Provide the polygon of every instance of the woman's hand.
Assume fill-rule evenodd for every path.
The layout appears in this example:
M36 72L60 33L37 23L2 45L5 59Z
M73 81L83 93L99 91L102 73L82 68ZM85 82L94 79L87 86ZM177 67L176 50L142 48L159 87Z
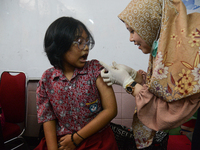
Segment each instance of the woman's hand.
M127 71L123 69L121 68L123 67L119 67L115 65L116 66L109 66L106 64L102 62L99 63L104 66L108 71L109 72L105 72L105 70L104 68L101 72L101 77L102 77L104 82L106 82L108 86L111 86L113 83L123 86L124 90L126 87L126 86L134 81Z
M132 78L134 81L137 75L137 71L128 66L127 66L123 64L117 64L114 60L113 63L112 63L114 68L120 68L126 70Z
M119 68L123 69L127 71L134 81L140 84L144 81L143 80L142 74L139 73L135 70L128 66L121 64L117 64L115 61L111 64L113 64L113 68Z

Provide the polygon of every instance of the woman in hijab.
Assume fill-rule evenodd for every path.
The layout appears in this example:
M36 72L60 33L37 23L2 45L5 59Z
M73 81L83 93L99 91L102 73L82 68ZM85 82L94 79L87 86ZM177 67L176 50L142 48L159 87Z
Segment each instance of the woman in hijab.
M142 149L151 145L156 131L175 128L179 126L185 122L196 112L200 105L200 19L200 13L187 14L185 6L181 0L132 0L124 10L120 13L118 17L123 22L130 33L130 41L139 46L138 48L141 49L144 54L150 54L150 55L147 73L141 70L137 71L127 66L113 62L113 66L109 66L102 62L101 63L106 69L108 71L102 70L101 75L106 83L109 85L116 84L123 86L124 89L135 97L136 109L133 119L133 131L136 144L138 149Z

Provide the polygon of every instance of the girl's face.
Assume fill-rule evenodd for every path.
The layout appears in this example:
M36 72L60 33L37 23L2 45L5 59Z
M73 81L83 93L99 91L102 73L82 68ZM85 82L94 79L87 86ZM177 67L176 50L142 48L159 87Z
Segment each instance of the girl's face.
M64 71L70 70L70 71L75 69L76 68L80 68L84 67L85 64L89 53L89 49L87 44L83 50L79 49L78 44L72 44L69 50L64 54L63 61ZM87 42L88 36L84 30L83 31L83 32L81 36L81 38L86 40ZM78 39L77 41L79 41Z
M140 50L143 50L141 51L145 54L149 54L151 51L151 47L148 45L146 43L132 28L127 24L125 22L126 27L130 33L130 42L134 42L135 46L136 44Z

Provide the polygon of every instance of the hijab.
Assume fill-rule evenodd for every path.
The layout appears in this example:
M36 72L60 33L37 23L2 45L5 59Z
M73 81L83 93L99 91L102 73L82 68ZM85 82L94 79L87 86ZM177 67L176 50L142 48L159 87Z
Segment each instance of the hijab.
M146 83L150 92L167 102L173 102L200 92L200 18L200 13L187 14L186 8L181 0L132 0L122 12L117 17L130 26L152 49L149 60ZM152 142L155 132L143 125L136 116L135 122L133 119L133 127L136 144L139 149L149 146ZM159 35L159 41L157 36L157 35Z
M128 5L118 16L121 20L129 25L133 30L137 32L140 37L151 47L156 37L161 21L161 4L159 1L161 0L132 0Z

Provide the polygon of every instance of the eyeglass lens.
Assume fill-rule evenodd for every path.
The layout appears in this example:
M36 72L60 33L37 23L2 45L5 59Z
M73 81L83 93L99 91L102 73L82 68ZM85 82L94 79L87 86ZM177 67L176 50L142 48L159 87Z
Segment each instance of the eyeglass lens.
M83 48L84 50L86 45L87 45L90 51L93 47L94 45L94 44L89 38L87 41L83 38L79 38L76 43L78 44L79 49L83 50Z

